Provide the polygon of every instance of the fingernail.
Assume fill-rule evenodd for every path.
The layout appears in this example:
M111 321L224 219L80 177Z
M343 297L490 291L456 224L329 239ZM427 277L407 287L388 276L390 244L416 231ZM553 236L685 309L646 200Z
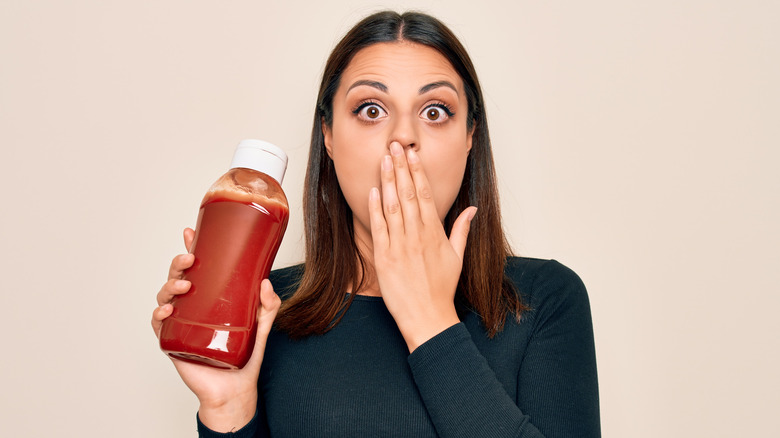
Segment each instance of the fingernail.
M374 187L372 187L370 191L370 200L378 200L379 198L379 192L378 188Z
M186 280L178 280L175 282L175 286L177 289L181 289L185 287L188 283L188 281Z
M390 151L392 155L399 155L403 154L403 151L401 145L397 142L393 142L390 146Z
M385 155L383 158L382 163L382 169L385 171L391 171L393 166L391 157L389 155Z
M420 161L418 156L414 149L409 149L408 155L408 159L409 163L416 163Z
M476 208L471 209L471 210L468 215L468 217L469 221L473 220L473 219L477 212L478 208L474 207Z

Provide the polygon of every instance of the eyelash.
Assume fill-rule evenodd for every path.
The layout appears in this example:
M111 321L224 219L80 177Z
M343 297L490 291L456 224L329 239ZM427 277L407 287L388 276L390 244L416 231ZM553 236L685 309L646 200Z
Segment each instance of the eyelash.
M451 107L443 102L435 102L425 107L423 111L427 110L430 108L434 107L439 108L445 112L449 118L455 115L455 114Z
M448 120L455 115L455 113L450 106L443 102L435 102L423 108L423 112L433 107L441 109L448 116ZM359 103L351 112L356 116L362 111L365 107L373 105L377 106L382 109L382 111L386 112L378 102L371 100L367 100ZM373 122L360 119L363 123L375 123ZM444 123L444 122L432 122L436 124Z
M358 115L362 109L363 109L368 106L373 105L377 106L381 108L380 104L372 100L367 100L359 103L352 111L353 114Z

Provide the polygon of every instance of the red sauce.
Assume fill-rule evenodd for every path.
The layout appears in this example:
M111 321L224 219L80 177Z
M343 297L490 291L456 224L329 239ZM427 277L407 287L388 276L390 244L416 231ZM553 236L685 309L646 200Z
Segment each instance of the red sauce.
M242 368L247 362L254 346L257 328L256 313L260 300L259 294L261 281L267 278L285 230L289 213L286 206L272 200L263 205L226 199L224 192L207 196L200 210L192 249L195 259L193 266L185 272L184 279L191 281L191 288L186 294L173 298L173 314L164 321L160 336L160 347L170 356L187 361L201 363L221 368Z

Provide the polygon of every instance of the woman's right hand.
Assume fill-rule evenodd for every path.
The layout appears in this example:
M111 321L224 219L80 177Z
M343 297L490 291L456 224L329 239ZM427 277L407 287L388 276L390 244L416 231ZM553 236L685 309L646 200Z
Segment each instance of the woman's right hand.
M280 299L274 292L270 281L266 279L261 284L261 304L257 311L258 327L256 340L252 355L244 368L237 370L226 370L185 362L171 357L175 367L184 382L195 394L200 402L199 415L200 421L210 429L219 432L235 431L247 424L254 416L257 405L257 383L266 341L281 303ZM177 255L173 260L169 270L168 279L157 295L158 307L153 311L152 326L158 339L162 323L173 311L172 298L185 293L190 289L190 283L182 278L184 271L194 263L194 257L190 252L195 232L187 227L184 231L184 238L187 254Z

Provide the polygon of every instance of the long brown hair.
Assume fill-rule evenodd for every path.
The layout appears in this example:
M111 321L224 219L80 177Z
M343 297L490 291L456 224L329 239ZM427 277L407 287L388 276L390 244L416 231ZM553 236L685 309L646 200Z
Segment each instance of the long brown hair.
M434 48L449 60L464 82L468 105L468 130L474 129L472 143L460 191L443 224L448 233L459 213L469 206L477 206L479 210L472 222L456 295L456 302L460 311L471 310L479 314L490 337L501 331L508 313L518 318L525 309L514 286L504 273L506 258L512 254L502 228L495 172L482 93L475 70L467 53L455 36L443 23L428 15L416 12L397 13L386 11L370 15L354 26L335 47L326 64L317 100L304 191L303 205L306 249L304 271L297 291L284 302L276 323L277 327L295 338L325 333L339 322L355 295L346 298L345 291L359 291L365 282L366 262L355 244L352 213L339 186L334 165L325 150L322 123L331 126L333 116L332 103L343 72L356 53L363 48L381 42L408 41Z

